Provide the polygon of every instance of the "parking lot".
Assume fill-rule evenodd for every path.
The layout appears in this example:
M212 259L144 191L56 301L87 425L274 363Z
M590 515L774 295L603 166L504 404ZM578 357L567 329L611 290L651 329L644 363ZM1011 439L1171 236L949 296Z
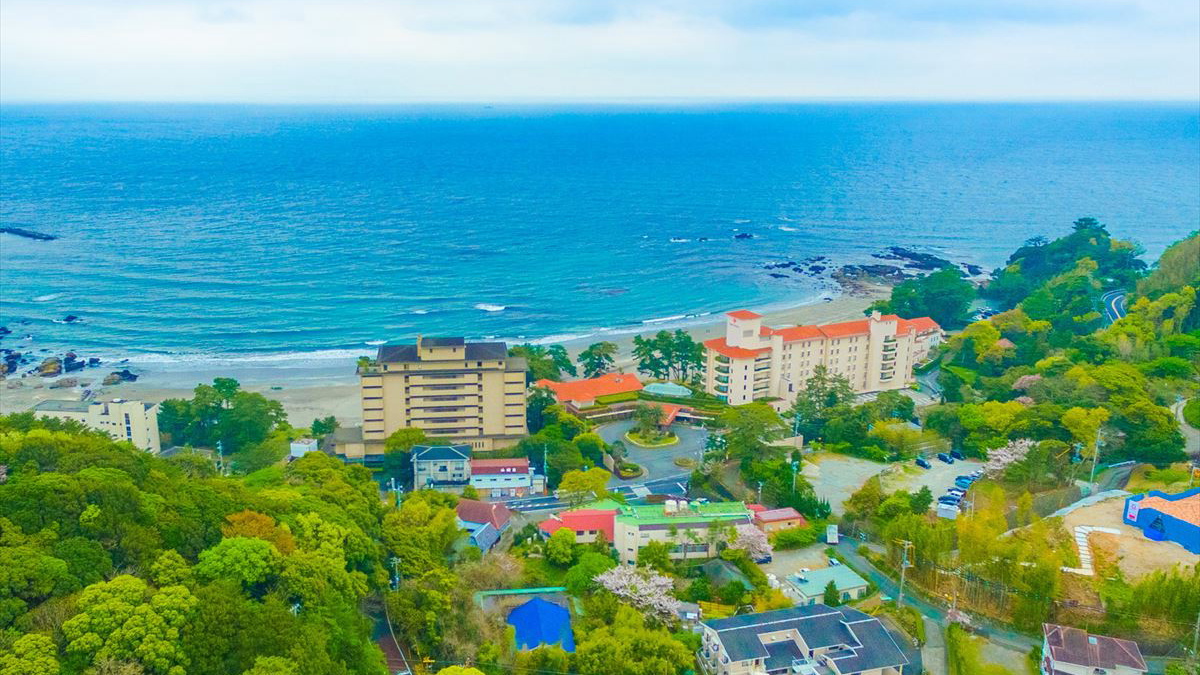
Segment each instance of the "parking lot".
M884 489L888 492L898 490L917 491L923 486L928 486L936 499L952 487L956 476L969 473L981 467L983 462L970 459L956 461L952 466L930 457L931 469L922 469L910 461L900 463L886 464L849 456L831 453L816 453L806 456L802 469L803 474L812 484L818 496L828 501L834 514L840 515L844 513L844 502L872 476L880 476Z

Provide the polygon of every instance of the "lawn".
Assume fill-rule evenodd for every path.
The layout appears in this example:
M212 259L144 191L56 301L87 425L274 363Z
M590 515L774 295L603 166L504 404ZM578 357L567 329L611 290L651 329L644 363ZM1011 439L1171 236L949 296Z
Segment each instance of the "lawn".
M1174 492L1186 489L1189 483L1189 476L1186 463L1176 463L1167 468L1157 469L1150 465L1141 465L1135 468L1131 474L1129 481L1125 489L1136 494L1156 490L1166 492Z

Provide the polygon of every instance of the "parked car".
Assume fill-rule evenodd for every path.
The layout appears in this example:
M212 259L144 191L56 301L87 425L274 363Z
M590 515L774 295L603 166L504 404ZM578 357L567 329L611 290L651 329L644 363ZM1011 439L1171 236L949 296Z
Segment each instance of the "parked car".
M945 453L938 453L937 458L941 461L947 464L953 464L954 460L949 454Z
M915 464L920 467L926 469L930 469L931 465L929 461L923 457L919 457L915 459Z
M837 566L841 565L841 563L838 559L834 558L830 558L829 561L829 565L832 566Z
M755 563L760 564L764 564L772 562L772 554L768 554L760 558L754 560Z
M959 449L955 449L950 452L950 454L953 458L959 460L964 460L965 456Z
M972 483L968 481L957 481L956 479L955 485L961 489L966 490L971 487Z
M947 495L951 495L961 497L966 494L966 490L959 488L952 488L947 491Z
M973 475L959 475L955 477L955 481L965 481L973 483L978 479Z
M962 500L959 497L951 495L945 495L937 499L939 504L956 505Z

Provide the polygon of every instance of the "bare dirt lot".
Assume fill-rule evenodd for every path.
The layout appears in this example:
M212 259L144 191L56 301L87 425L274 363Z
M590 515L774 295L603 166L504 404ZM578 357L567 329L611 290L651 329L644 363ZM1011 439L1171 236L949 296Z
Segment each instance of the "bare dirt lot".
M932 468L923 470L911 461L888 464L832 453L817 453L806 456L802 469L803 474L812 484L818 496L828 500L834 514L840 515L845 512L843 502L847 499L872 476L880 475L885 491L901 490L915 491L927 485L936 499L952 487L956 476L974 471L982 464L975 460L961 460L950 466L935 458L931 460Z
M1091 546L1101 549L1108 553L1115 553L1119 558L1119 564L1127 579L1133 579L1153 571L1171 568L1179 564L1191 565L1196 563L1196 556L1177 544L1170 542L1157 542L1145 538L1140 530L1124 524L1122 520L1124 498L1118 497L1072 511L1063 517L1063 526L1071 534L1076 526L1101 526L1120 530L1120 535L1093 534L1090 539Z

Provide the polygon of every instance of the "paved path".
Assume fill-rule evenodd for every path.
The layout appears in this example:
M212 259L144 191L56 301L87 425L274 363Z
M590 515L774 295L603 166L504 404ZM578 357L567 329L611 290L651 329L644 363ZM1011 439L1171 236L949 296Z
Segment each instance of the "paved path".
M638 480L651 480L678 474L684 470L674 464L674 459L678 457L688 457L697 461L702 457L708 432L704 428L678 424L671 425L671 429L679 438L679 442L670 446L655 449L641 448L627 441L623 437L634 425L633 420L623 420L599 426L596 431L607 444L620 440L626 448L629 460L642 466L646 472ZM612 485L621 485L625 482L614 478Z
M1180 424L1180 428L1185 440L1185 452L1192 456L1200 453L1200 430L1190 426L1184 419L1183 414L1183 409L1188 400L1182 398L1170 407L1175 414Z
M922 659L925 670L932 675L948 675L944 634L944 627L928 617L923 617L926 638L926 642L922 649Z

